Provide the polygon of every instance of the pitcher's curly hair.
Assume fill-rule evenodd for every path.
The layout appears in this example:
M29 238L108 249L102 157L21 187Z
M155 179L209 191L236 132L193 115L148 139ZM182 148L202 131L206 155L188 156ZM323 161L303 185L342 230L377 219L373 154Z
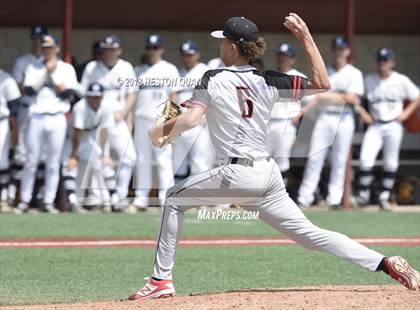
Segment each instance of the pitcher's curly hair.
M252 62L262 57L265 51L266 47L266 43L263 37L259 37L259 39L255 42L236 42L240 55L245 56L247 57L250 62Z

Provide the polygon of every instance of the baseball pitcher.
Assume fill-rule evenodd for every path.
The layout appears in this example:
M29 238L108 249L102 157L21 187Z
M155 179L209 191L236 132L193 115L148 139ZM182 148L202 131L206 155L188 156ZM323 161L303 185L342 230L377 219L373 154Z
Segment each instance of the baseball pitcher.
M223 39L220 45L220 56L228 67L207 72L188 103L189 111L152 129L149 133L152 143L157 146L161 145L163 136L165 141L170 140L198 124L202 116L206 114L210 133L219 160L220 166L209 171L190 177L168 190L157 246L152 277L144 287L128 298L132 300L167 297L176 295L172 279L172 271L174 266L176 245L179 240L185 211L193 206L218 204L222 201L230 203L238 203L248 210L258 210L262 220L308 249L321 250L352 262L371 271L383 270L411 289L420 289L420 274L412 269L402 257L387 257L366 247L339 233L322 229L312 224L287 194L278 166L269 156L266 150L266 128L269 121L273 104L282 98L290 100L291 98L300 99L303 95L321 91L330 87L328 76L323 60L304 22L298 15L291 13L283 23L296 37L301 43L308 57L312 70L312 79L302 79L296 84L296 77L269 70L260 72L248 64L250 60L263 56L265 46L264 39L260 37L257 26L251 21L243 17L233 17L228 20L223 30L211 33L214 37Z

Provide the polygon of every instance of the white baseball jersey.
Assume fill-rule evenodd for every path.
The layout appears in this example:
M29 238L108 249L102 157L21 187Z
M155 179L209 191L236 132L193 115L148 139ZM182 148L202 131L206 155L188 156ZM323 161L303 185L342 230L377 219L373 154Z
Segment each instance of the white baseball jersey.
M225 65L223 61L222 62L221 58L213 58L215 59L211 59L208 63L208 67L211 69L218 69L224 67L225 67Z
M179 82L180 82L177 68L172 64L164 60L162 60L153 65L145 64L136 67L135 70L138 80L141 81L139 88L135 113L135 116L155 120L158 115L161 114L163 107L161 103L168 99L171 92L177 91L180 87Z
M271 117L273 119L288 119L292 118L298 114L301 110L301 102L300 100L298 101L291 101L279 102L275 103L272 110ZM306 75L295 69L292 69L287 72L284 74L298 76L302 77L306 79L307 77Z
M180 77L184 79L185 85L178 90L178 100L179 104L188 100L192 98L193 91L196 85L200 84L201 79L207 70L208 71L209 67L203 63L198 63L195 67L190 70L186 70L185 68L180 68L179 73Z
M18 99L21 95L18 87L14 79L6 72L0 69L0 119L10 116L10 112L8 106L8 102Z
M102 128L111 128L115 123L115 119L113 111L109 106L105 106L101 104L100 108L96 111L90 107L86 99L82 99L76 103L73 108L72 119L72 128L80 129L84 131L83 140L89 137L96 138L96 133Z
M307 80L298 76L291 76L271 70L260 72L250 65L243 66L233 66L225 68L207 71L201 80L201 84L196 87L192 99L183 104L188 107L193 105L198 106L207 112L207 120L211 138L218 158L235 157L241 157L255 160L269 156L266 149L266 128L271 116L271 112L274 102L278 102L282 98L288 101L292 98L296 100L301 98L307 85Z
M332 66L327 66L327 70L331 87L330 91L337 93L354 93L360 96L362 96L364 93L363 77L361 71L350 64L347 64L338 71ZM340 112L344 109L342 105L325 105L320 108L327 112ZM351 107L347 106L344 108L350 111Z
M121 111L125 104L127 95L134 93L136 90L135 79L135 75L133 67L130 63L120 58L112 68L107 67L102 61L97 61L95 60L88 63L83 73L81 82L83 91L86 91L89 85L94 82L100 83L105 89L102 104L111 106L113 111Z
M370 74L366 76L365 81L366 96L369 103L368 107L370 113L375 120L380 121L390 121L395 119L403 112L403 101L407 99L411 101L416 99L419 95L419 88L406 76L397 72L392 72L388 78L383 79L376 73Z
M47 113L52 114L69 111L70 105L68 100L58 97L54 85L64 84L65 89L77 90L79 87L73 66L60 60L57 60L57 67L52 74L48 74L46 66L42 63L30 64L25 72L25 77L23 83L24 87L32 87L36 93L33 97L33 102L29 108L29 112L39 114Z
M30 65L41 64L43 61L43 56L37 57L33 54L32 53L28 53L21 56L16 60L12 70L12 75L14 79L15 79L17 83L22 84L24 80L25 76L25 72L28 66ZM31 102L31 97L27 96L23 96L21 99L21 103L25 105L29 105Z

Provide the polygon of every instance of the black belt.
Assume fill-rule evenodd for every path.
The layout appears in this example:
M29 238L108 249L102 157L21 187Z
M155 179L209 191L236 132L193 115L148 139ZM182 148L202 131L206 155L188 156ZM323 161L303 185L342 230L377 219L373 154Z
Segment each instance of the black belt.
M254 165L254 161L250 159L246 158L240 158L237 157L233 158L229 158L228 164L237 164L249 167L253 167ZM265 160L269 161L270 159L270 157L266 157Z
M375 120L376 123L384 124L392 122L396 120L397 119L393 119L391 120L385 121L379 120Z
M64 114L64 112L56 112L54 113L45 112L41 113L34 113L37 114L42 115L53 116L61 114Z

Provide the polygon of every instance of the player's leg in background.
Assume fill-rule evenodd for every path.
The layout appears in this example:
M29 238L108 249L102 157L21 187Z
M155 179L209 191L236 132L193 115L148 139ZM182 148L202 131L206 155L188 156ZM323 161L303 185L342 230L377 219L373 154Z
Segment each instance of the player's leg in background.
M383 159L384 163L383 170L384 170L380 196L379 194L378 201L381 209L389 209L389 201L390 197L395 181L399 163L399 156L401 144L403 136L403 127L401 123L397 121L393 121L383 126Z
M297 200L300 208L306 208L310 206L314 199L314 194L319 182L322 169L331 144L332 144L335 133L336 127L331 126L329 117L326 115L320 115L315 125L311 139L311 145L304 171L302 182L299 188Z
M211 169L214 163L215 153L210 137L208 129L206 126L198 126L191 130L192 135L189 144L189 152L188 161L190 164L190 174L195 175ZM176 145L174 145L174 153L175 149Z
M8 209L6 205L7 203L7 193L6 193L9 182L9 157L10 141L10 137L9 122L8 117L3 117L5 118L0 118L0 211ZM6 194L3 197L3 193Z
M172 162L172 145L169 145L163 148L154 148L155 159L157 164L158 172L158 200L159 206L163 206L165 199L166 193L169 187L173 186L174 182L174 172Z
M259 207L244 208L251 210L259 210L259 215L262 220L294 241L308 249L313 250L323 251L352 262L371 271L376 271L384 256L376 251L371 250L355 241L340 233L326 230L318 227L311 223L295 203L288 195L285 189L282 181L280 172L274 164L272 170L263 201Z
M153 177L152 171L153 159L153 147L148 136L148 130L153 126L153 122L145 119L137 118L135 119L134 138L137 154L137 159L134 182L134 185L136 197L133 203L138 209L145 209L149 204L149 194L152 187Z
M71 150L72 144L70 137L66 137L63 148L62 157L62 170L61 168L62 174L63 184L68 204L71 211L77 213L81 209L79 201L77 195L77 188L76 179L78 171L78 168L71 170L68 169L67 164L70 157Z
M190 154L192 146L190 135L191 137L189 130L182 135L177 138L172 144L172 160L174 175L174 180L175 184L180 182L189 176L190 170L190 158L191 158Z
M46 159L45 163L46 167L45 182L45 187L43 200L45 211L52 213L56 213L57 211L54 207L54 201L56 197L59 179L60 165L60 160L63 148L66 133L67 123L64 114L57 114L59 115L47 116L45 118L45 126L47 132L45 136L46 155Z
M332 146L331 147L331 162L330 177L328 187L328 194L326 199L327 205L334 209L341 207L344 189L345 173L346 165L352 141L355 126L354 123L353 115L349 113L346 113L342 115L340 123L337 129L335 138Z
M108 138L111 150L114 150L117 154L119 162L119 165L116 172L116 187L119 198L123 200L123 201L127 199L128 189L137 157L135 148L133 140L129 129L125 121L120 121L113 127L108 130Z
M44 127L46 124L44 116L42 115L34 114L29 120L27 131L25 135L26 158L23 171L23 176L21 182L21 203L18 204L16 211L18 213L26 211L31 200L32 196L36 170L39 162L42 150L42 146L44 135Z
M287 187L290 164L290 158L291 150L296 139L296 127L292 124L290 119L283 120L272 120L267 130L268 136L267 138L269 146L270 154L277 164L281 172L285 184Z
M82 140L79 147L79 153L80 179L86 181L92 178L92 182L85 182L85 188L90 186L90 190L98 194L98 195L102 211L108 212L112 211L112 207L117 208L114 204L118 204L118 196L116 193L116 189L115 172L111 164L112 163L104 163L101 156L109 156L109 144L105 144L103 152L98 142L96 142L99 138L99 132L96 137L90 136ZM79 184L83 184L82 180Z
M21 181L23 176L23 170L24 164L26 160L26 152L27 154L25 143L26 139L25 137L27 130L29 122L28 111L28 107L20 103L18 111L18 119L17 117L18 125L18 142L15 148L13 156L13 161L11 165L11 181L9 187L8 194L11 204L16 205L16 200L17 192L21 185Z
M358 192L357 203L361 206L365 206L369 204L371 193L370 187L372 183L374 178L373 173L373 168L375 164L375 161L381 148L383 144L381 129L381 124L376 123L368 127L362 141L360 156L360 166L358 183Z

